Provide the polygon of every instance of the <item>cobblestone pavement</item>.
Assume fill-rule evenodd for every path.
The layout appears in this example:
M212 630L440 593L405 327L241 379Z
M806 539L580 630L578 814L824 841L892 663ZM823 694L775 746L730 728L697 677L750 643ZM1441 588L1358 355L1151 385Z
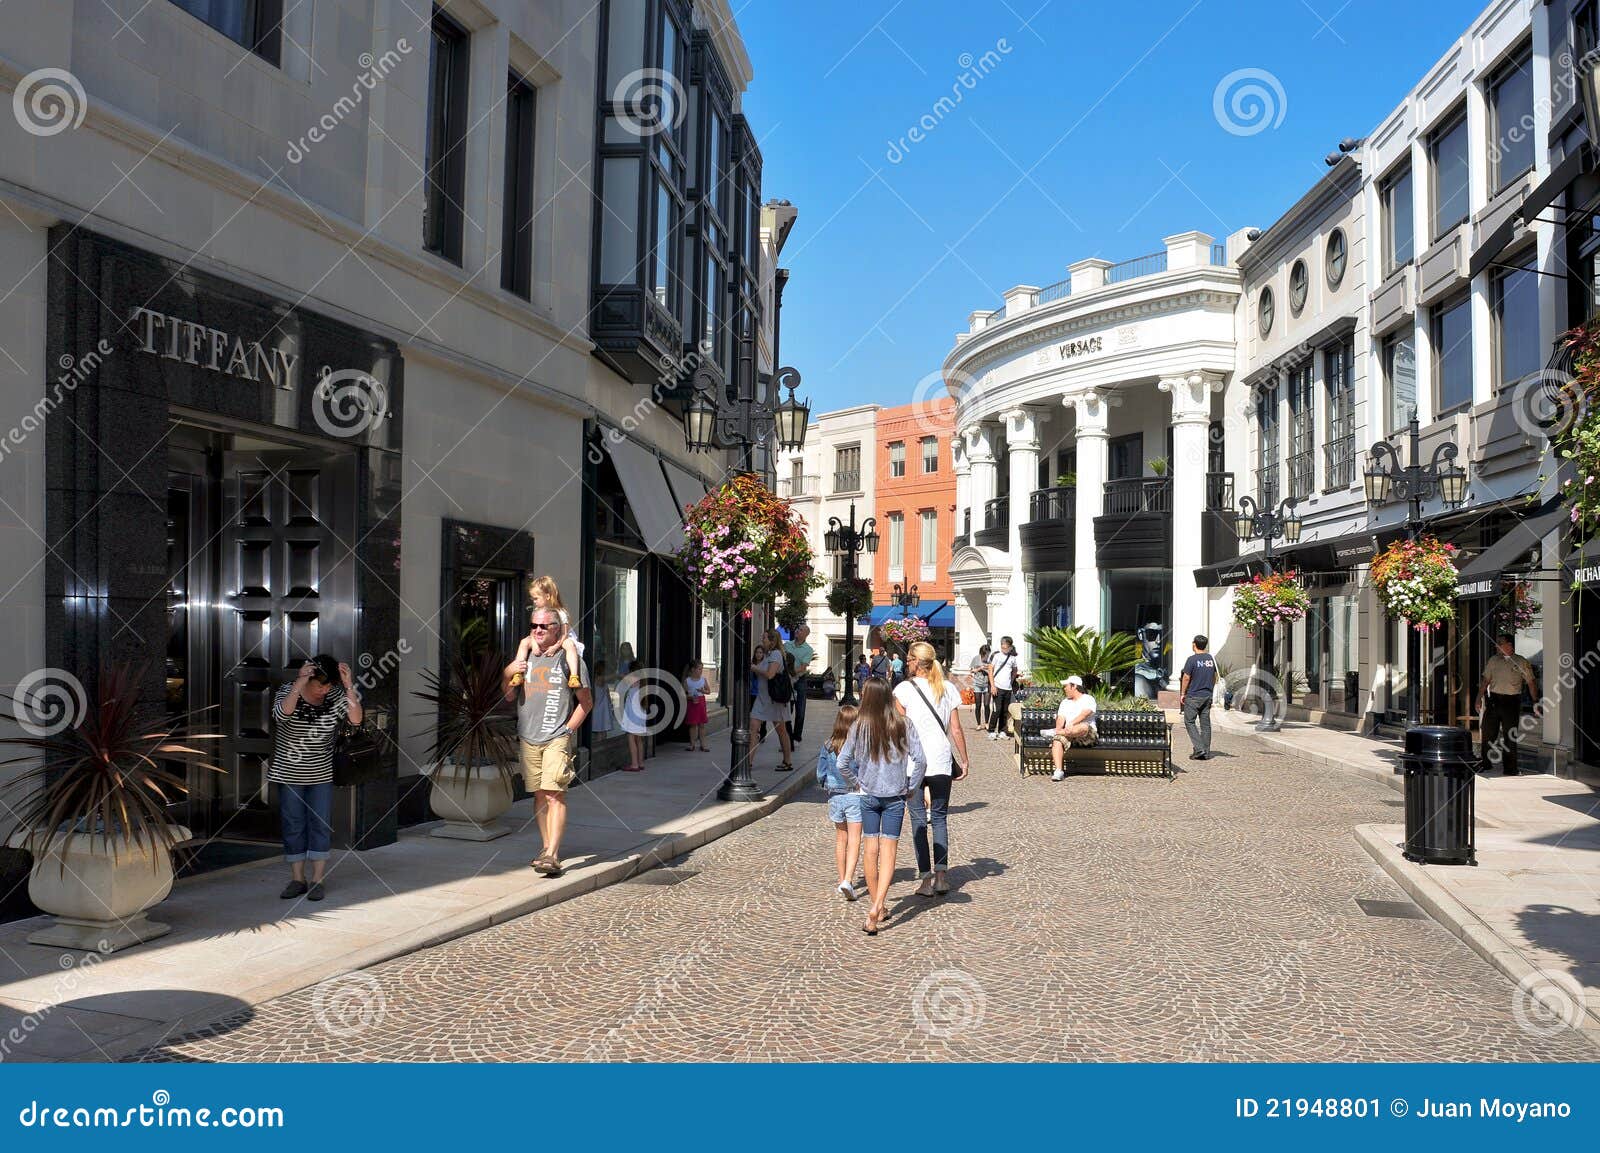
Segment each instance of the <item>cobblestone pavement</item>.
M1305 763L1243 735L1220 735L1218 757L1165 779L1019 777L999 745L975 738L975 777L957 787L952 820L953 891L941 901L914 898L910 834L902 840L892 919L876 939L861 933L865 903L847 904L831 891L832 831L815 788L772 816L684 857L677 868L590 894L493 929L278 999L200 1035L173 1040L140 1059L229 1061L680 1060L1593 1060L1594 1049L1574 1032L1524 1029L1515 987L1432 920L1366 914L1355 899L1405 900L1352 838L1354 824L1398 820L1397 794L1381 783Z

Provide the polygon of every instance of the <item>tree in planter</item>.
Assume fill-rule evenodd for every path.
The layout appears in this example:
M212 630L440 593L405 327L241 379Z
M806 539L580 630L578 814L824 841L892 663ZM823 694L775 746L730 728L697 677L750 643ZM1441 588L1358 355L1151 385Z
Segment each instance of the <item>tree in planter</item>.
M170 716L140 709L139 692L150 666L118 663L101 667L93 694L83 693L78 716L62 725L34 726L31 712L39 702L10 697L14 708L0 718L22 727L24 735L0 739L27 752L0 764L0 768L25 766L17 784L25 790L16 808L19 826L10 843L33 854L28 893L35 906L56 916L56 923L29 936L31 943L104 952L116 951L165 934L171 927L147 920L145 911L169 895L173 879L171 850L191 833L170 820L170 807L188 792L187 770L224 771L211 761L223 734L189 732L198 713Z
M514 713L505 698L503 655L486 649L473 657L457 656L443 675L431 669L422 672L425 687L412 695L433 707L421 715L427 718L422 736L429 741L427 774L431 781L430 802L434 812L447 823L430 834L451 839L490 840L512 831L496 822L514 800L512 766L519 763Z
M1056 683L1073 674L1084 678L1086 690L1092 692L1103 685L1110 685L1118 676L1131 670L1141 659L1139 642L1129 634L1114 633L1108 636L1086 626L1074 626L1070 628L1045 627L1030 631L1024 638L1034 652L1032 672L1042 679Z

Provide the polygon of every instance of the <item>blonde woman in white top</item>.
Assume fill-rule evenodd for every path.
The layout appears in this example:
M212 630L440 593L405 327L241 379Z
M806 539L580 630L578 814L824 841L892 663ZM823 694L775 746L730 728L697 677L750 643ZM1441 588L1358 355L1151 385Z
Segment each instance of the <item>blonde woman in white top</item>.
M926 897L948 893L948 807L952 783L966 776L968 757L964 732L956 716L962 698L956 686L946 679L933 645L920 641L910 647L907 660L908 677L893 689L896 707L916 730L928 764L922 787L915 789L909 799L914 844L921 884L915 894ZM931 854L929 840L930 826L932 834Z

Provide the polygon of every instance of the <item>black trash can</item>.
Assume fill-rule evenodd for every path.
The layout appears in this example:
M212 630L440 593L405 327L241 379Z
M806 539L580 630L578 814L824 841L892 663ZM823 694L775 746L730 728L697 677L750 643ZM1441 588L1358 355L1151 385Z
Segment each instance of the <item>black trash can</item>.
M1474 831L1475 795L1475 769L1470 732L1463 728L1448 726L1417 726L1406 730L1404 755L1405 839L1402 852L1406 859L1425 864L1476 865Z

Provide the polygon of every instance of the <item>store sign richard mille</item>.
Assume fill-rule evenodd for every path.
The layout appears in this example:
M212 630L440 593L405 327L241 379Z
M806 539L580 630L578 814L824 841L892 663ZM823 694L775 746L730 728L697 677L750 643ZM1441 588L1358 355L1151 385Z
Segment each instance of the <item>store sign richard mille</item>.
M139 351L254 383L266 382L281 390L293 391L298 384L301 355L253 341L173 315L138 306L129 311L129 324L134 330ZM318 371L319 395L343 397L347 403L352 393L367 393L374 421L386 418L384 386L366 372L323 365Z

